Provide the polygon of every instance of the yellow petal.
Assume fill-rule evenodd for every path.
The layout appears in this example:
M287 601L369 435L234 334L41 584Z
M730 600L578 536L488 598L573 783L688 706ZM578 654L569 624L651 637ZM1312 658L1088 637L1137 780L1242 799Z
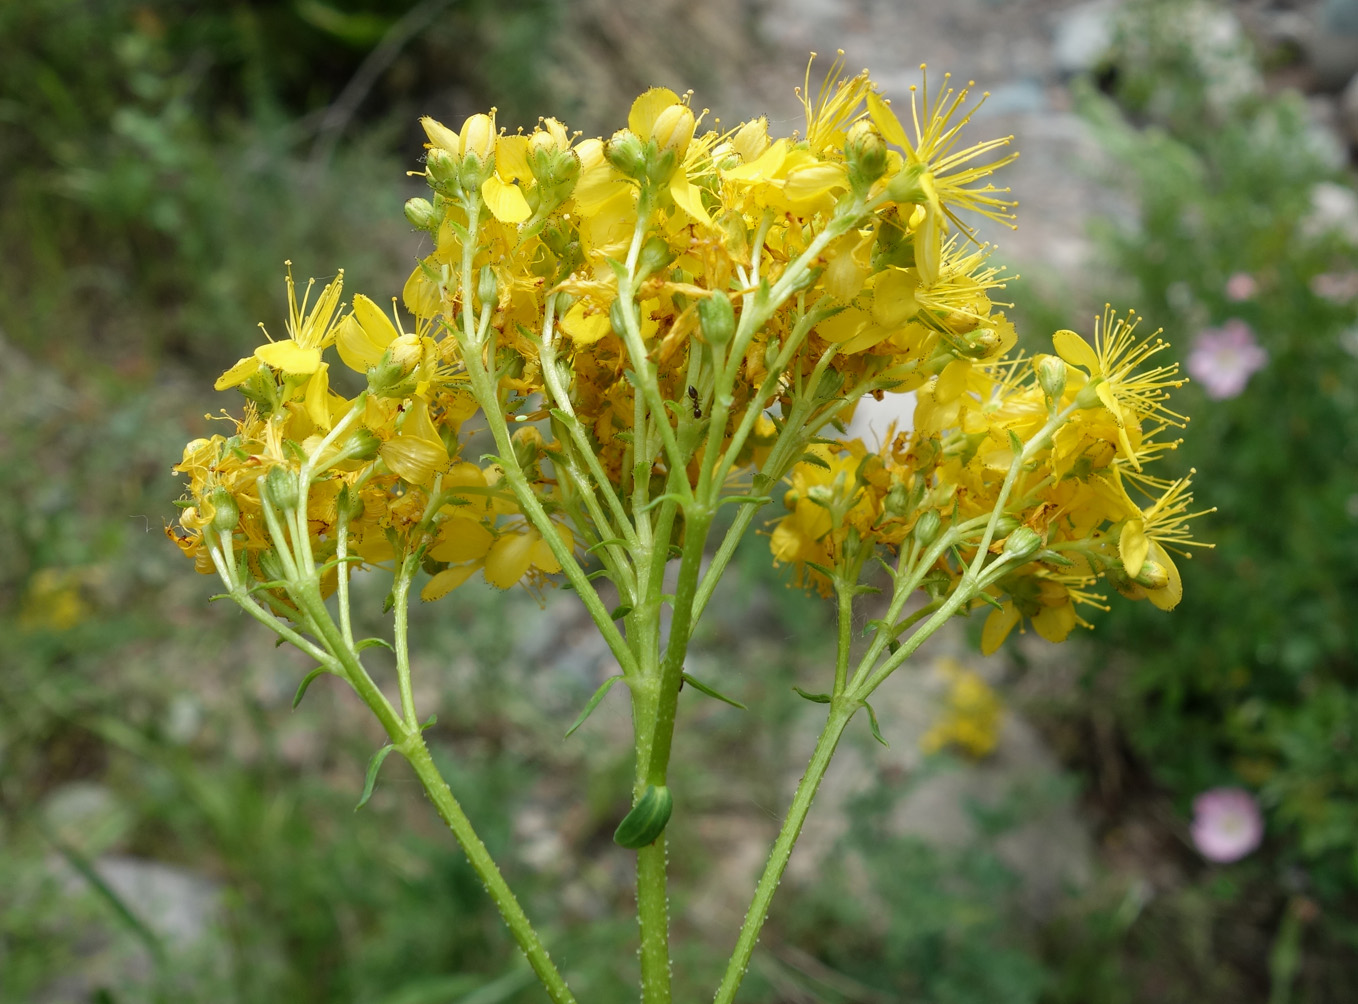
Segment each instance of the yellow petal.
M252 356L241 359L221 375L214 384L214 389L219 391L237 386L258 371L261 361L253 355Z
M533 547L541 538L534 529L523 533L510 533L497 540L486 557L484 573L487 582L499 589L508 589L517 583L531 568Z
M611 331L611 324L608 314L604 312L589 313L586 301L580 300L575 303L559 323L559 327L578 345L587 345L596 342Z
M526 199L518 186L504 182L497 175L493 174L482 183L481 192L487 206L496 219L503 223L515 224L528 219L531 214L531 210Z
M1053 334L1053 344L1057 354L1066 362L1084 369L1091 376L1099 373L1099 360L1093 348L1084 338L1074 331L1063 329Z
M987 618L982 633L981 648L984 655L994 654L1022 617L1012 602L1006 602L1001 609L992 609Z
M644 141L650 139L655 121L662 111L670 106L680 103L679 96L668 88L658 87L647 90L632 103L628 119L628 128Z
M829 162L821 162L790 172L784 187L784 192L788 199L794 202L804 202L811 201L836 189L847 187L847 173L842 165Z
M712 221L702 202L700 190L689 182L684 172L678 171L670 183L669 191L676 204L697 222L710 225Z
M1162 589L1148 590L1148 597L1151 603L1160 609L1167 611L1172 610L1182 599L1183 589L1181 577L1176 565L1164 548L1156 542L1151 541L1150 558L1163 565L1168 575L1168 583Z
M343 362L352 370L361 374L366 374L369 368L376 365L382 357L385 346L378 346L367 334L354 316L350 314L341 321L337 330L336 347Z
M401 436L384 443L379 450L379 454L390 470L406 481L414 484L427 485L432 482L434 476L446 467L448 459L446 451L441 444L436 444L424 439Z
M319 349L300 346L290 338L282 341L270 343L257 348L255 354L258 359L272 367L289 374L304 375L315 373L321 364L321 353Z
M1144 533L1144 522L1141 518L1126 521L1119 537L1119 551L1127 575L1134 578L1139 574L1149 552L1151 542Z
M473 564L469 564L446 569L434 575L426 585L421 589L420 598L424 601L433 601L438 599L455 589L466 581L475 570L477 566Z
M353 316L357 319L369 341L384 350L399 336L399 332L383 310L374 301L362 294L356 294L353 299Z
M1064 641L1077 623L1077 615L1072 603L1067 601L1055 606L1044 607L1032 620L1033 627L1041 637L1050 642L1057 643Z
M439 314L442 305L438 286L425 273L424 268L418 264L405 283L402 294L402 301L408 311L418 319L431 319Z
M532 177L528 156L530 137L523 134L501 135L497 140L495 162L496 174L507 180L531 181Z
M866 102L870 118L887 141L913 154L914 150L898 118L883 98L873 91L869 90L866 95Z
M455 156L461 156L461 147L457 133L430 117L424 116L420 121L432 145L440 148Z
M478 522L471 519L455 518L447 521L441 528L438 539L428 553L433 560L451 563L470 561L484 557L495 541L493 535Z
M308 381L305 394L305 408L313 423L322 430L329 431L332 425L329 406L328 363L322 363Z

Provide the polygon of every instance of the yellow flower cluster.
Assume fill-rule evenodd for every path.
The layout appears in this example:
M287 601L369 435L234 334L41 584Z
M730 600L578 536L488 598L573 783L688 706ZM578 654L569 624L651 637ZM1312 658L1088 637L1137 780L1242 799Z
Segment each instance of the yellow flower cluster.
M280 548L305 549L318 560L378 563L417 555L431 575L421 595L436 599L479 571L495 586L543 584L575 547L614 547L626 524L655 504L733 487L736 472L753 464L762 490L791 473L790 512L773 533L774 557L823 587L847 543L897 548L923 526L973 529L995 503L1016 449L1063 408L1064 421L1024 465L1005 518L1038 534L1038 557L990 589L998 607L985 631L991 646L1025 616L1047 637L1065 637L1091 576L1109 573L1123 590L1172 607L1180 584L1166 549L1185 544L1186 490L1141 473L1143 464L1168 447L1153 436L1179 419L1161 404L1172 371L1135 375L1153 349L1133 343L1130 323L1106 319L1092 347L1070 331L1056 335L1057 358L1005 360L1016 334L990 295L1005 282L957 215L962 211L1008 222L1012 204L986 178L1014 155L994 155L1007 139L960 145L968 91L912 92L908 129L864 73L840 80L837 62L814 97L807 76L805 134L773 138L764 118L706 131L685 97L654 87L634 102L626 126L607 139L582 139L552 118L512 135L497 127L494 111L470 117L457 131L426 117L428 198L407 202L406 217L433 241L402 290L410 330L361 294L343 311L341 275L299 306L290 274L287 338L263 345L217 380L248 399L234 434L190 442L177 469L191 478L177 540L209 572L215 539L260 582L275 581ZM847 418L863 394L918 392L914 427L874 451L815 439L825 425ZM326 355L331 348L368 386L352 399L336 393ZM466 456L469 436L489 425L502 455L478 464ZM962 530L936 571L951 577L982 534ZM1129 500L1124 482L1156 496L1145 509Z
M1143 467L1177 444L1155 438L1184 420L1164 406L1169 388L1180 385L1176 365L1146 368L1143 364L1165 346L1159 341L1137 342L1135 317L1118 318L1109 311L1095 325L1093 345L1071 330L1054 335L1055 354L993 362L952 359L919 390L911 433L890 432L876 453L859 442L821 446L793 470L785 502L788 511L771 534L775 561L794 563L805 580L827 594L832 586L827 572L853 560L852 549L864 540L898 551L906 541L926 548L947 531L955 536L923 582L933 595L947 594L971 565L992 512L1001 509L989 550L1014 560L977 603L993 605L983 630L983 650L989 654L1026 617L1046 640L1062 641L1081 620L1076 604L1101 605L1089 586L1103 576L1124 594L1169 610L1180 601L1183 586L1171 553L1197 545L1187 528L1192 501L1187 478L1169 482L1145 473Z

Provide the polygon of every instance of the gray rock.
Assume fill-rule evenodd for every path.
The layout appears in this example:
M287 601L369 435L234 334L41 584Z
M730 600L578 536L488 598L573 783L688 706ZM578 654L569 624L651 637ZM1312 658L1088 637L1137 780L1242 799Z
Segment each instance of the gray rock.
M1062 12L1056 24L1051 47L1052 64L1063 76L1072 76L1093 70L1108 53L1114 37L1116 23L1115 14L1117 4L1111 0L1095 0Z

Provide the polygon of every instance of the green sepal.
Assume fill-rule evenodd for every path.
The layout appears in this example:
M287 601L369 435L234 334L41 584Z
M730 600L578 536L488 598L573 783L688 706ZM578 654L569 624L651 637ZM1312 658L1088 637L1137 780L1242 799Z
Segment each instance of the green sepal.
M713 688L701 682L687 672L681 672L682 680L686 682L702 693L725 703L740 710L748 710L746 705L734 699L722 694Z
M394 652L394 648L390 643L383 639L375 637L370 637L359 641L355 644L354 649L355 653L360 652L368 648L376 646L380 646Z
M384 760L395 748L393 744L387 744L374 753L369 762L367 769L364 788L360 799L355 807L355 811L361 809L369 800L372 794L379 769Z
M319 676L330 671L325 666L318 666L308 673L300 683L295 693L292 703L292 709L296 710L312 682Z
M673 800L667 786L648 785L641 797L619 824L613 836L614 843L629 849L639 849L656 841L662 834L672 814Z
M889 748L889 744L884 738L881 733L876 715L870 704L864 700L863 705L867 711L869 717L870 729L874 738L885 748Z
M563 739L568 738L581 727L610 690L624 676L620 674L609 677L594 693L580 714L564 735Z
M794 684L793 689L800 697L812 702L822 704L829 704L832 700L832 696L827 693L811 693L795 685Z

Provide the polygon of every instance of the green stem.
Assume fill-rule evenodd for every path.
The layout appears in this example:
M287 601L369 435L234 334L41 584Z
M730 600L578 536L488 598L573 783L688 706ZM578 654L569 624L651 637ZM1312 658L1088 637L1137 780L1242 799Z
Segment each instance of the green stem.
M748 910L734 950L714 1000L716 1004L732 1004L748 967L761 929L814 799L845 729L860 703L836 698L830 706L830 712L807 768L798 786Z
M667 839L663 832L656 841L638 850L636 871L641 973L642 1001L646 1004L669 1004L672 997L670 967L667 884Z
M471 865L479 876L523 953L555 1004L574 1004L575 999L491 856L435 765L420 732L417 730L398 741L398 736L391 737L417 775L440 816L458 841Z
M393 640L396 657L396 668L402 713L407 729L418 729L418 717L415 709L408 648L408 607L411 582L418 565L413 555L407 555L403 560L393 585Z

